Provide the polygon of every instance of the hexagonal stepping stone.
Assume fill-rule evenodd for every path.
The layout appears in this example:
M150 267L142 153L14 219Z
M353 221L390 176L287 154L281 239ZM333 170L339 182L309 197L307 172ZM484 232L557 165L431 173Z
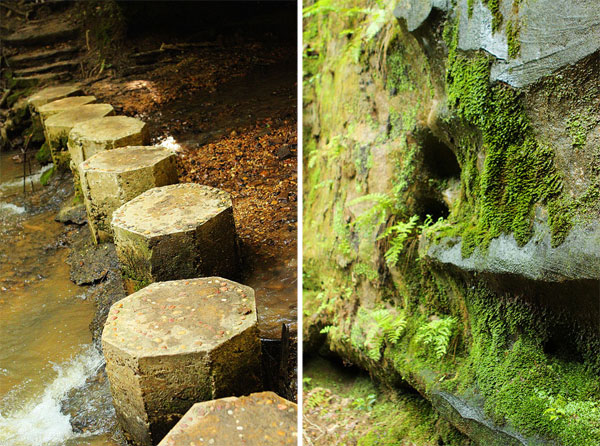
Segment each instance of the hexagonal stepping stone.
M80 95L84 93L79 86L75 84L76 85L65 85L45 88L34 94L27 99L28 104L36 111L38 107L50 102L67 97Z
M178 183L178 176L176 162L176 155L167 148L153 146L128 146L98 153L82 163L79 168L82 190L88 216L88 221L95 243L112 239L111 223L113 211L134 198L151 188Z
M53 161L56 167L62 170L69 166L69 153L67 150L67 142L69 133L76 124L93 119L110 115L114 115L114 108L109 104L89 104L71 108L67 110L49 117L44 123L46 139L50 149Z
M135 118L123 116L111 116L88 120L79 123L73 126L69 134L68 143L68 148L72 161L76 168L84 161L97 153L119 147L130 146L144 145L149 142L149 138L147 125L142 121Z
M159 446L182 446L197 445L227 446L236 445L257 446L277 446L296 445L298 436L297 431L297 405L283 398L272 392L261 392L238 398L231 397L210 401L195 404L159 444Z
M260 384L260 341L258 337L257 320L254 292L251 288L217 277L154 283L116 303L111 308L102 334L102 345L106 363L106 368L118 420L130 439L137 445L155 445L195 402L255 392Z
M51 116L68 110L75 107L93 103L97 100L94 96L72 96L52 101L40 106L37 109L43 122Z
M238 249L231 198L227 192L212 187L189 183L161 187L148 190L113 212L112 226L117 253L120 260L124 276L132 280L139 287L152 282L177 279L215 275L231 278L237 278L239 270Z

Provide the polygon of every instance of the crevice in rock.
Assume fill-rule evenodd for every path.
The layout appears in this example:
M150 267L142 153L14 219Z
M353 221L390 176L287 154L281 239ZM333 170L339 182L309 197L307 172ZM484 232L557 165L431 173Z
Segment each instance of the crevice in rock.
M461 170L456 157L453 151L430 131L426 131L423 135L422 144L423 160L424 166L430 173L433 177L441 179L459 178Z

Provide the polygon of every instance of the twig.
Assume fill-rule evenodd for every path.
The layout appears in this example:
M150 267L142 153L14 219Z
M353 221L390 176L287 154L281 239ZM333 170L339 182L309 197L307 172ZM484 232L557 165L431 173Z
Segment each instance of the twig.
M89 52L91 50L89 42L89 36L90 30L88 29L85 34L86 42L87 51Z
M23 158L23 191L25 197L26 195L26 176L27 154L27 149L30 141L33 135L33 131L28 137L26 141L25 145L22 150Z
M0 108L2 108L4 104L11 92L11 90L10 88L6 90L5 91L0 99Z
M28 16L28 12L24 12L17 9L3 2L0 3L0 7L1 6L9 10L26 18L27 20Z

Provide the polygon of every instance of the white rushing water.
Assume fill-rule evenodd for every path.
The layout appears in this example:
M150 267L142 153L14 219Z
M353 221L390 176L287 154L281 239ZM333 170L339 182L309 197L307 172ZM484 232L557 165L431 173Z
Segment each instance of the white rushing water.
M57 446L62 445L68 440L76 437L96 435L95 431L79 434L74 432L70 422L70 416L61 412L61 402L66 398L70 391L84 385L87 379L95 375L103 363L103 358L93 346L89 345L84 351L65 363L53 366L57 373L53 381L45 388L42 394L28 401L20 401L17 408L13 403L8 412L2 412L6 409L0 409L0 446ZM0 400L0 408L5 405Z
M7 214L22 214L25 212L25 208L11 203L8 203L0 202L0 214L6 213Z
M23 178L21 177L0 183L0 196L1 196L8 192L15 192L11 190L17 189L17 191L22 190L23 184ZM27 187L32 183L38 183L43 173L53 168L53 164L48 164L43 166L39 171L31 175L26 176L26 180L25 182Z

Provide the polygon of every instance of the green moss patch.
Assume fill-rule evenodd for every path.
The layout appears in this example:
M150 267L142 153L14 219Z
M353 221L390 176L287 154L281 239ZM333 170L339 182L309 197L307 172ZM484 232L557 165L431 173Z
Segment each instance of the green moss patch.
M520 93L505 84L491 85L489 79L491 59L485 54L463 55L456 50L458 34L456 26L450 49L447 71L448 102L457 115L480 132L485 154L485 163L479 179L479 186L471 219L463 233L463 256L468 257L478 245L486 249L491 240L503 233L513 233L518 244L523 245L533 236L533 217L535 205L539 203L548 206L554 245L561 242L570 223L564 218L557 218L553 213L558 210L554 202L561 198L562 181L554 165L553 151L537 142L522 103ZM463 190L473 190L475 169L469 168L468 177L462 176ZM462 155L463 164L474 165L477 154L469 151Z

